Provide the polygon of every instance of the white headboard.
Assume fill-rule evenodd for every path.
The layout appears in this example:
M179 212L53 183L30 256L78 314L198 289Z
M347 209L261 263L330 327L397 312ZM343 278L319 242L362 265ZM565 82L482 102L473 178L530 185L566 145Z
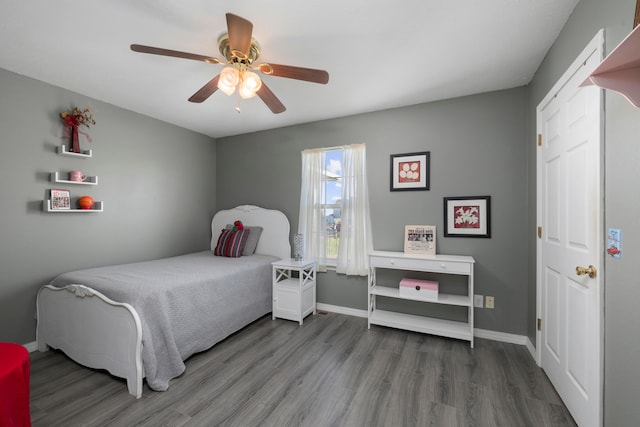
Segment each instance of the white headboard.
M290 227L288 219L281 211L266 209L250 205L244 205L228 210L222 210L216 213L212 221L212 229L211 250L215 249L216 244L221 231L227 224L233 224L234 221L239 220L246 226L262 226L263 230L256 249L257 254L273 255L285 259L291 258L291 248L289 239Z

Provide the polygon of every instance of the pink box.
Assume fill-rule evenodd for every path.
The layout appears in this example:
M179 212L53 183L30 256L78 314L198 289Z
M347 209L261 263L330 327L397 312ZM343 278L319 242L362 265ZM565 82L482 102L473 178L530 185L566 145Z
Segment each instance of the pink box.
M434 301L438 299L438 295L439 285L437 281L403 278L400 282L399 292L401 296L413 298L417 299L430 300Z

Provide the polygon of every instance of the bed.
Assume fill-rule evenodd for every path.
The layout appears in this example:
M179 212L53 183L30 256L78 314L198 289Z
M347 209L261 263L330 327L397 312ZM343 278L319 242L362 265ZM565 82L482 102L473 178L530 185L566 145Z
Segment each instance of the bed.
M166 391L170 380L182 374L185 369L184 361L193 354L207 349L272 310L271 262L290 257L289 222L282 212L247 205L217 212L212 221L211 250L157 260L82 270L62 274L40 289L37 298L37 343L39 351L47 351L50 347L63 351L68 357L87 367L106 370L115 376L126 379L128 392L140 399L144 377L152 390ZM221 230L237 220L246 225L263 228L254 255L233 258L213 255Z

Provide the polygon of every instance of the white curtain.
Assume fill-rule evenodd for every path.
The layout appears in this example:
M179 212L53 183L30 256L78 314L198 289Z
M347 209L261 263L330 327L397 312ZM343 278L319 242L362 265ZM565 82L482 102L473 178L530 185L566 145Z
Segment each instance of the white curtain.
M364 276L368 275L368 255L372 248L372 235L370 221L368 192L366 168L366 148L364 144L346 146L343 152L343 176L342 199L342 217L336 269L338 273Z
M317 271L326 271L326 242L324 234L325 220L322 210L322 204L325 198L324 196L325 190L323 173L325 162L325 154L322 150L302 151L302 176L298 232L304 235L304 257L317 260Z
M341 225L336 268L337 273L366 276L368 273L368 255L372 248L372 243L366 170L366 150L364 144L339 147L343 149ZM321 204L325 201L324 169L326 162L325 150L304 150L302 154L302 176L298 232L304 235L304 250L305 258L316 259L318 271L326 271L327 266L326 251L325 219Z

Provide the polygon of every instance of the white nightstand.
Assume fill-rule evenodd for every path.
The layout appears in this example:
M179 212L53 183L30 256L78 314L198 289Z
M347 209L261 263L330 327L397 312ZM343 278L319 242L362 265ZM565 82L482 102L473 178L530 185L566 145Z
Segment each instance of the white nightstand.
M311 313L315 314L316 310L316 265L315 261L304 260L300 261L293 259L285 259L272 263L273 269L273 298L272 319L280 318L297 321L302 325L304 317Z

